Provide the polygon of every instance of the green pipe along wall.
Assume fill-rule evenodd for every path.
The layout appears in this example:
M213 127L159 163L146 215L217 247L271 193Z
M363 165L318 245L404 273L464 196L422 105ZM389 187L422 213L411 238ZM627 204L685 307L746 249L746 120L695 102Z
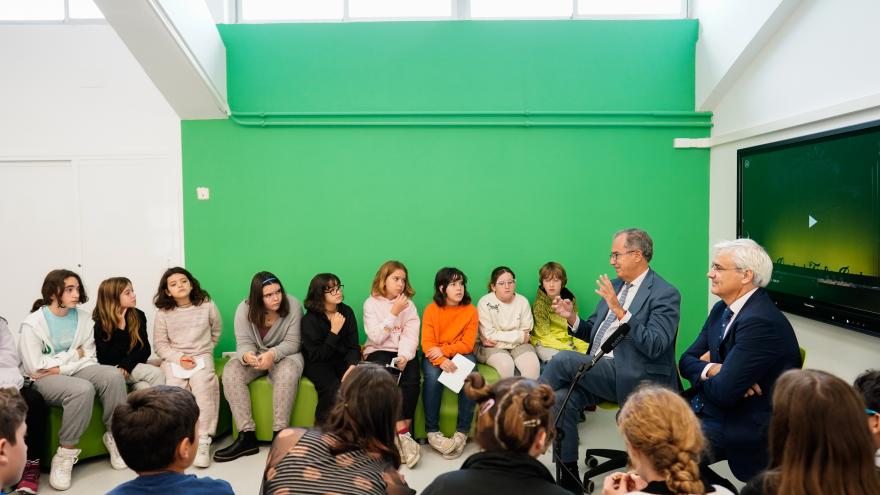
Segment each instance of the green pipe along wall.
M708 137L712 115L694 111L694 52L697 35L696 20L656 21L496 21L235 25L218 26L227 49L228 98L234 114L227 120L182 122L185 246L187 265L217 302L226 325L216 353L234 350L233 317L237 304L246 298L251 276L262 269L275 272L291 294L302 300L312 275L326 271L337 274L345 285L345 300L359 316L378 265L391 258L407 264L419 313L431 301L434 272L442 266L457 266L467 274L474 303L485 291L491 269L504 264L516 271L518 292L534 300L539 266L552 259L564 265L585 317L599 299L593 291L598 274L614 272L607 262L613 232L633 225L647 230L655 240L654 268L682 292L682 314L678 347L680 353L699 331L707 309L709 154L707 149L674 149L672 139ZM211 188L209 201L197 201L195 188Z

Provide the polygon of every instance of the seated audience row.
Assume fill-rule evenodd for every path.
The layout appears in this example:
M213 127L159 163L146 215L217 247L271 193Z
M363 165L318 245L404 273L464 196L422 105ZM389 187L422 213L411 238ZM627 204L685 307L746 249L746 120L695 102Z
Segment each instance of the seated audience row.
M878 395L878 371L869 371L856 380L857 391L836 377L816 370L790 370L780 377L773 398L774 412L770 427L771 459L769 468L744 487L742 494L857 494L880 493L880 476L873 463L875 445L863 416L865 402L858 392L872 401ZM285 429L279 434L266 462L261 493L303 493L331 488L334 492L348 494L414 494L397 471L401 464L398 450L393 446L402 397L394 379L377 364L365 363L354 368L343 380L338 401L324 426L311 429ZM468 458L460 470L440 475L423 492L427 494L481 494L518 490L542 494L566 493L536 458L547 450L555 435L552 412L555 396L551 388L522 377L506 378L489 387L481 375L473 373L468 378L463 392L478 404L476 440L483 450ZM704 440L699 422L685 400L671 390L648 383L636 389L619 413L618 424L627 446L632 471L607 476L602 494L731 494L726 488L709 485L701 478L699 464ZM109 492L113 495L166 491L193 493L233 493L228 482L183 473L196 457L199 409L193 394L179 387L161 386L133 392L113 413L112 435L119 440L121 457L140 475ZM26 458L27 404L14 387L0 389L0 485L13 484L23 473ZM803 397L810 397L814 416L802 415Z
M476 406L468 388L458 395L459 409L455 435L446 438L439 430L440 373L456 371L455 355L492 365L505 380L518 372L526 383L539 377L540 361L550 360L540 380L549 385L560 405L571 384L575 387L559 425L566 431L559 456L563 464L561 485L573 492L581 490L577 459L577 411L604 400L621 404L621 429L627 408L636 397L666 399L632 392L641 380L678 389L675 349L680 305L679 292L648 267L654 252L651 237L640 229L625 229L613 235L610 261L618 277L599 276L596 292L602 298L590 318L581 320L563 268L554 262L543 265L534 309L517 291L514 271L502 266L492 271L487 294L472 306L465 273L447 266L436 273L433 299L419 319L405 265L395 261L385 262L376 274L363 313L367 340L362 354L396 384L402 399L395 413L392 440L397 461L412 467L419 461L420 449L410 433L422 377L428 444L448 460L461 456ZM165 271L157 291L154 342L161 367L147 363L151 351L144 318L129 279L111 278L101 283L91 329L79 304L88 300L78 274L56 269L48 274L32 314L23 321L17 352L0 356L0 367L15 367L19 359L27 380L18 384L14 372L0 378L21 391L36 414L45 414L45 403L64 407L58 452L53 456L50 483L59 490L70 487L70 471L79 452L75 447L91 416L91 405L97 393L104 406L105 441L114 469L126 468L110 428L114 408L125 401L127 384L137 391L165 383L192 390L199 409L194 465L209 466L211 439L216 430L219 402L219 382L212 357L223 326L216 306L189 271L178 267ZM802 365L792 327L763 290L772 275L772 263L762 247L748 239L717 244L708 275L712 293L720 298L696 339L677 366L693 386L685 394L707 437L707 454L693 461L702 468L695 475L685 453L703 439L670 439L687 443L672 470L678 487L667 483L669 490L732 485L707 468L709 463L726 458L738 479L749 480L767 464L768 424L777 378L788 369ZM304 305L286 293L280 280L268 271L253 276L248 298L237 307L235 322L237 352L224 369L224 390L240 433L232 445L215 453L215 461L227 461L258 452L247 384L268 373L273 384L274 435L286 429L301 375L310 378L320 398L315 413L318 426L330 421L347 377L356 370L362 355L354 312L344 301L342 280L330 273L317 274L310 282ZM636 478L617 476L609 490L639 487ZM869 427L880 431L880 415L868 406ZM574 384L578 370L589 361L596 363L592 371ZM659 456L645 473L666 475ZM760 482L767 490L776 485L773 473ZM646 459L646 452L634 445L630 455ZM419 363L416 359L419 343L425 358Z

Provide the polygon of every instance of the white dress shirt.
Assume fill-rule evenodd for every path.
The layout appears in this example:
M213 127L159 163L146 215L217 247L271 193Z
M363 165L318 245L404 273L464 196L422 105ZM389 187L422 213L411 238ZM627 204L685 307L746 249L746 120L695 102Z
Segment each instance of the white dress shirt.
M593 345L601 346L614 332L621 324L626 323L631 319L632 315L628 309L635 297L649 270L647 269L632 281L625 300L621 306L625 311L625 315L620 319L614 319L609 327L605 332L603 336L602 342L593 343ZM596 324L600 325L608 316L608 311L599 319L597 318ZM580 324L580 317L578 316L573 326L570 326L571 329L576 329ZM613 358L613 351L611 351L603 357ZM626 284L622 284L620 288L621 291ZM609 306L609 312L611 311Z

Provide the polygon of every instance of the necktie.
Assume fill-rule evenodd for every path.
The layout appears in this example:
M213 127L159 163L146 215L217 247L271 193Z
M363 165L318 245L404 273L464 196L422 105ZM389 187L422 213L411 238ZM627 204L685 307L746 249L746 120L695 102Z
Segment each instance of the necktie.
M720 336L722 340L724 339L727 327L733 315L733 311L728 307L722 312L721 323L721 332Z
M596 355L599 351L603 342L603 339L606 332L616 318L614 312L609 309L608 314L601 324L593 341L593 344L591 348L591 354ZM618 295L618 301L621 306L623 306L626 300L627 293L632 284L626 283Z

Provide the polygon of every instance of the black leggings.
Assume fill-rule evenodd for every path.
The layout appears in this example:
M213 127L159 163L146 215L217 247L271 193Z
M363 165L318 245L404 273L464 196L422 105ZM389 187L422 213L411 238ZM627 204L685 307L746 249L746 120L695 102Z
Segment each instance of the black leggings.
M401 420L412 420L416 409L420 392L420 385L421 375L419 363L419 359L415 358L408 361L400 377L399 385L402 395L402 403ZM388 351L375 351L365 357L366 361L377 363L383 365L389 364L393 358L397 357L397 353ZM399 374L392 370L388 370L396 379Z
M326 361L324 362L306 362L304 369L304 375L314 384L318 397L318 402L315 413L315 425L319 426L323 425L336 401L336 395L341 383L341 379L348 366L344 361Z
M25 442L28 448L28 460L40 460L41 469L49 466L41 459L45 445L46 431L48 427L47 414L48 416L48 408L42 396L32 387L26 386L19 391L27 403L28 409L26 417L27 432Z

